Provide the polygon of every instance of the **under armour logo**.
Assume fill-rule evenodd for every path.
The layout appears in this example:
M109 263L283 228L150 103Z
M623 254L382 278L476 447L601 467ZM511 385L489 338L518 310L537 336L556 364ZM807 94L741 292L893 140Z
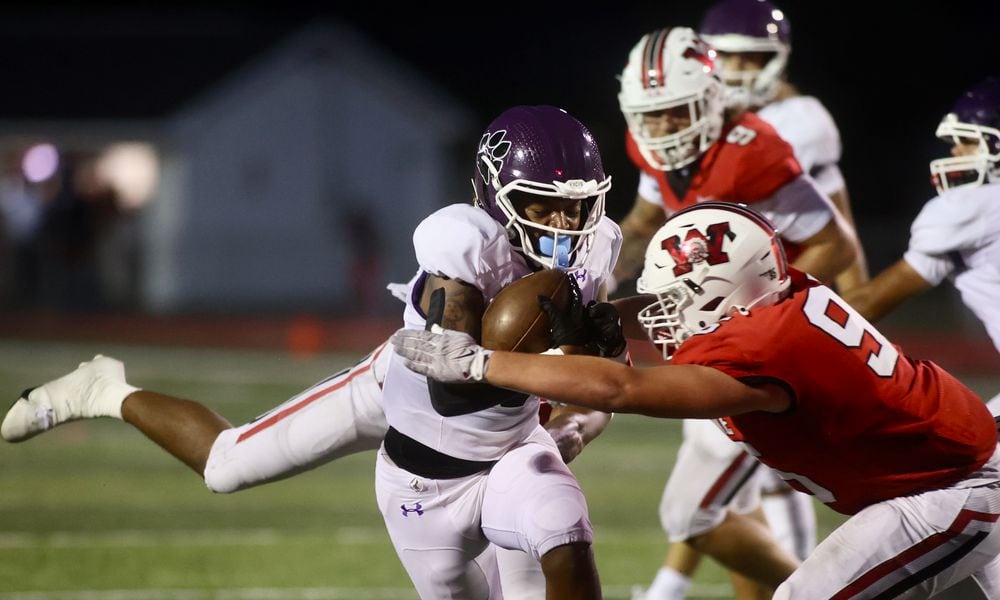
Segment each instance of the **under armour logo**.
M415 513L419 516L422 516L424 512L422 506L420 502L416 502L413 508L408 508L405 504L401 504L402 515L405 517L408 517L409 513Z

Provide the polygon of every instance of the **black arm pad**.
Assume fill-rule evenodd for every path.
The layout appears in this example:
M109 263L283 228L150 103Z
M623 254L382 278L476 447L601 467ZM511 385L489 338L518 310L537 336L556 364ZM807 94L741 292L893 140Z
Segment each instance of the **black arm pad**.
M437 413L446 417L463 415L479 411L499 404L509 408L524 405L529 395L481 383L473 384L444 384L431 378L427 378L428 387L432 405Z

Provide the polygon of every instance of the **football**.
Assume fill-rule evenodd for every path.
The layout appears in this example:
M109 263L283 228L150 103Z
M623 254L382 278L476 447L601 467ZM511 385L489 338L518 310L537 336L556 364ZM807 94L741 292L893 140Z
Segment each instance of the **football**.
M538 295L550 297L556 307L562 309L568 306L571 298L570 275L560 270L552 269L535 272L512 282L502 289L487 307L482 318L482 345L488 349L533 353L541 353L550 348L550 319L538 304Z

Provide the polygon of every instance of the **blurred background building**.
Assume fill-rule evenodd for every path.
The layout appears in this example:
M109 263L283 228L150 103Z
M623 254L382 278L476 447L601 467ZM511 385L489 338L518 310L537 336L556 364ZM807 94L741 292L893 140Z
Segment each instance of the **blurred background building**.
M329 23L303 26L161 116L131 121L80 118L7 121L4 180L0 190L10 268L5 270L3 297L9 307L99 311L122 310L162 313L197 310L202 312L307 311L341 314L387 314L393 301L385 291L385 281L407 281L414 269L410 239L414 224L448 199L464 198L466 185L452 175L458 170L456 146L474 123L466 107L349 28Z

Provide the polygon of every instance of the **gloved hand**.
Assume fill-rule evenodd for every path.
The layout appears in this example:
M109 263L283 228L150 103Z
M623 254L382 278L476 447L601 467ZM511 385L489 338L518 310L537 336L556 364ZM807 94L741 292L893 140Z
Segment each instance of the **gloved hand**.
M613 304L605 302L597 303L592 303L587 306L587 317L591 331L592 338L602 357L617 357L623 353L627 345L619 313Z
M586 346L591 340L591 335L587 323L586 309L582 302L582 295L575 278L570 275L570 301L567 307L562 310L556 307L550 298L542 295L538 295L538 302L540 307L548 316L553 347L557 348L564 345L575 346Z
M390 339L397 353L403 357L408 368L443 383L465 383L483 381L487 363L493 352L478 345L472 336L466 333L452 330L428 331L400 329Z
M605 357L616 357L625 350L626 343L619 314L613 305L605 302L599 303L592 301L584 307L581 293L575 278L570 277L571 292L569 305L563 310L559 310L552 302L550 298L539 296L539 305L549 318L553 345L557 347L567 345L585 347L589 353Z

